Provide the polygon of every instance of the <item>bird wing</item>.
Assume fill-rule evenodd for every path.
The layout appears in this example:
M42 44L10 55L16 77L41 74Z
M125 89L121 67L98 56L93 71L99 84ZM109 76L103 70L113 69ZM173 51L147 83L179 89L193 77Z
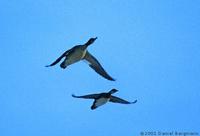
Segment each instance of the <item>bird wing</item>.
M71 49L70 49L65 52L58 58L51 64L49 65L44 66L47 67L48 67L56 65L58 62L70 52L73 50Z
M95 57L93 56L87 51L85 57L84 55L84 59L88 62L89 62L89 66L99 74L105 78L112 81L115 81L115 79L114 79L109 75L108 74L101 65Z
M92 94L80 96L75 96L77 95L72 94L72 97L77 98L91 99L95 99L99 97L101 95L99 94Z
M137 102L137 100L133 101L135 102L130 102L115 96L111 96L110 100L109 101L111 102L125 104L133 104Z

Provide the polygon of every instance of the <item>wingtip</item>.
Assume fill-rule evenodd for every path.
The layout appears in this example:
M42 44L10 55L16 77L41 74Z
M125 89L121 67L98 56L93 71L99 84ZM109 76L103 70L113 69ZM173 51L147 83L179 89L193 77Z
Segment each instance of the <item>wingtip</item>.
M132 101L132 104L136 103L137 101L136 99L133 103Z
M117 80L112 78L111 81L115 81Z
M116 81L116 79L111 77L105 79L112 81Z

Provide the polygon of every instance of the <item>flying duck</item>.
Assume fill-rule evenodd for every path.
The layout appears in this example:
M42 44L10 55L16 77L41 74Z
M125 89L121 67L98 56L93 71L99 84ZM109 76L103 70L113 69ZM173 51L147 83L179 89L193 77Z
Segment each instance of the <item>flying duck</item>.
M108 102L118 103L125 104L133 104L137 102L137 100L133 101L135 102L130 102L122 99L118 97L112 95L112 94L117 92L119 90L113 89L109 91L110 92L104 93L92 94L80 96L75 96L77 95L72 94L72 97L77 98L92 99L94 99L94 101L91 107L92 111L93 110L107 103Z
M114 79L109 75L108 74L101 65L95 57L90 54L87 50L87 47L93 43L97 38L97 37L95 38L90 38L85 44L81 45L77 45L66 51L56 60L51 64L46 66L47 67L53 66L57 64L57 63L61 61L61 59L65 57L64 61L60 64L60 67L64 69L68 66L81 60L86 60L89 64L89 66L99 74L105 78L112 81L115 81L115 79Z

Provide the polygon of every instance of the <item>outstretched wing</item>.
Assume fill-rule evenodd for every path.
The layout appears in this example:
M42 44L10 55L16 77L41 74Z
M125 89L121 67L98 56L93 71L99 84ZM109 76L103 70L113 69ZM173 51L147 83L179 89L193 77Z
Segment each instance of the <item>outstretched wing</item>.
M112 81L115 81L115 79L114 79L109 75L108 74L101 65L95 57L93 56L87 51L85 56L84 59L89 62L89 66L99 74L105 78Z
M72 97L77 98L91 99L95 99L99 97L101 95L99 94L92 94L80 96L75 96L77 95L72 94Z
M133 101L135 102L130 102L115 96L111 96L110 100L109 101L111 102L125 104L133 104L137 102L137 100Z
M65 52L58 58L51 64L49 65L44 66L47 67L48 67L56 65L59 61L60 63L60 60L64 57L70 52L73 50L71 49L70 49Z

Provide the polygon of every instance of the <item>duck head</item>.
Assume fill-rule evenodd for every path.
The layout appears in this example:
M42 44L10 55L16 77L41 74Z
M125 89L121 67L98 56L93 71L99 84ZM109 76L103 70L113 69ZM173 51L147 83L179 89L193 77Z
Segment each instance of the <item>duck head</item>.
M97 38L96 36L95 38L91 38L83 45L86 45L86 47L92 44L93 42L94 44L94 42Z
M113 89L108 92L108 93L112 94L117 92L119 90Z

